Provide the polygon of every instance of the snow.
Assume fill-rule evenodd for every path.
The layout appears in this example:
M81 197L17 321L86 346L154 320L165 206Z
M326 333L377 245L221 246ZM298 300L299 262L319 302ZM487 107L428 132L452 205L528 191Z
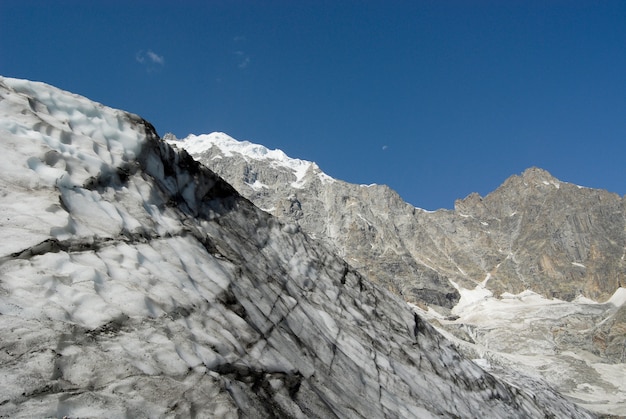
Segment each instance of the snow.
M257 180L256 180L252 183L246 183L246 185L257 191L259 191L263 189L268 189L268 186L265 184Z
M578 295L573 301L574 303L581 304L597 304L597 302L593 300L582 295Z
M480 286L485 287L490 279L491 279L491 273L487 273L484 279L480 284Z
M611 303L617 307L621 307L622 305L626 304L626 288L623 287L619 287L613 295L607 302Z
M472 290L467 289L460 286L453 281L450 281L460 294L460 299L456 306L451 310L455 314L465 313L469 307L479 305L483 302L487 301L494 294L486 288L482 284L478 285ZM487 276L484 281L485 282L490 278Z
M285 168L293 172L295 179L290 185L294 188L299 189L303 188L307 180L306 177L309 172L314 172L322 183L330 183L335 181L335 179L322 172L316 164L312 162L288 157L283 151L277 149L271 150L261 145L252 143L248 141L238 141L224 133L220 132L216 132L208 134L196 135L192 134L183 139L168 140L169 143L184 148L187 152L193 156L198 156L214 147L218 148L224 157L230 157L235 153L243 156L247 161L252 160L262 160L269 161L273 166L278 167Z
M607 303L599 303L581 296L570 302L547 298L528 290L517 294L503 293L499 299L483 288L484 281L473 289L466 289L455 284L461 296L459 303L452 310L455 320L447 320L435 312L414 309L429 318L436 319L440 323L454 325L467 333L474 343L462 340L443 330L445 335L478 356L473 360L481 367L499 372L503 366L514 368L525 373L569 388L565 394L578 400L582 406L601 412L626 415L624 371L626 364L606 364L586 349L575 352L558 351L554 341L562 338L563 329L571 318L571 327L580 327L581 331L592 325L594 320L600 313L613 312L626 302L626 288L619 288ZM572 383L580 383L576 386L569 387Z

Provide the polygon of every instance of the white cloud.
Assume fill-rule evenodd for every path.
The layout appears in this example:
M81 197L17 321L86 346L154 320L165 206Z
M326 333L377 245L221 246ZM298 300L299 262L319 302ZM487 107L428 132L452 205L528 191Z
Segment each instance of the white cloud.
M387 145L383 145L382 148L383 151L385 151L389 148L388 147Z
M143 51L140 51L136 53L135 58L137 62L143 64L145 62L145 58L143 54Z
M135 58L138 63L143 64L149 67L153 65L164 66L165 62L164 56L158 54L151 50L144 51L143 50L136 52Z
M239 68L242 69L246 68L249 65L250 61L250 57L245 56L243 59L238 65Z
M242 51L234 51L234 54L240 58L238 65L238 68L243 69L245 69L250 64L251 60L249 55Z
M164 57L161 55L159 55L150 50L148 50L147 55L153 63L159 64L162 65L164 64Z

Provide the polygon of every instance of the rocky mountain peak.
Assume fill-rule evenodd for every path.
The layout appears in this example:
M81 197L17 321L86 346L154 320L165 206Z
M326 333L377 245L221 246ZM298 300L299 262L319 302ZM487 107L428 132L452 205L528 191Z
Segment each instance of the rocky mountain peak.
M554 177L546 170L536 167L530 167L521 174L521 178L526 182L533 184L548 184L557 185L561 182Z

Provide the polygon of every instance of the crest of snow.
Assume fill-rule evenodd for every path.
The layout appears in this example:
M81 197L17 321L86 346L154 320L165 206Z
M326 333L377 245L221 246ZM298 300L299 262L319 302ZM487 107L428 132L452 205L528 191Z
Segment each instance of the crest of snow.
M263 189L267 189L268 187L267 185L257 180L255 180L254 183L246 183L246 185L247 185L253 189L258 191Z
M613 295L608 301L610 303L618 307L622 306L622 305L626 304L626 288L622 287L619 287Z
M559 183L554 181L549 181L545 180L541 182L546 185L552 185L557 189L561 188Z
M319 179L324 183L334 182L335 179L323 173L315 163L308 161L289 157L281 150L277 149L271 150L262 145L252 143L248 141L238 141L224 133L218 132L201 135L190 135L184 139L180 140L169 140L168 142L183 147L190 155L198 155L214 147L218 147L225 157L232 157L235 153L243 156L247 161L252 160L265 160L270 161L272 166L291 170L297 179L290 185L295 188L300 188L304 187L306 174L311 169L315 170Z
M319 175L318 173L318 177L323 184L326 183L331 183L335 182L335 179L328 175L323 172L320 171ZM317 168L317 165L314 166Z
M485 287L487 283L490 279L491 277L491 273L487 273L485 278L484 279L480 284L482 287Z

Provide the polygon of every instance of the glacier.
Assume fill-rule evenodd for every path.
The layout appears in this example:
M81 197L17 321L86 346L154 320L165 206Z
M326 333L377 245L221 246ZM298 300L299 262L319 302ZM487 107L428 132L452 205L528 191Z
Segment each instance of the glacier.
M367 280L323 244L302 232L296 224L283 224L239 195L230 185L182 151L173 150L147 121L42 83L2 77L0 81L0 233L0 417L346 417L594 417L541 381L512 374L510 379L497 378L461 354L456 347L399 298Z

